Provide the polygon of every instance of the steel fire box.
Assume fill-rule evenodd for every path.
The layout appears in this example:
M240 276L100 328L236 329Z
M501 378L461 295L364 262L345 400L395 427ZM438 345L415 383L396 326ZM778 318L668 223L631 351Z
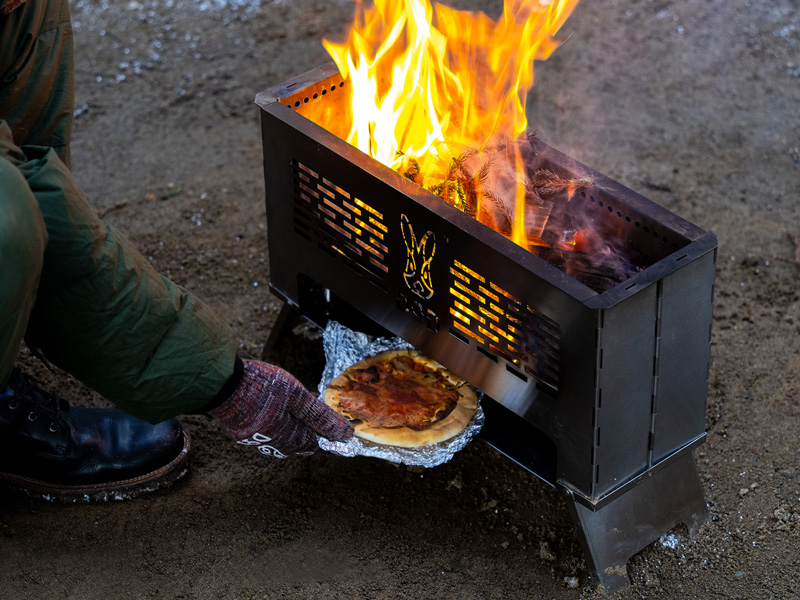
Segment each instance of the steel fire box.
M256 102L261 108L271 288L288 306L322 327L331 318L359 330L375 329L400 336L485 392L486 424L481 437L500 451L566 494L592 572L609 591L628 583L623 567L630 557L680 522L695 530L707 513L691 450L704 440L717 237L531 137L532 169L545 168L565 178L589 178L594 184L574 194L570 209L589 216L601 235L615 238L642 268L630 277L602 291L594 290L552 263L516 244L343 141L350 128L348 85L332 63L258 94Z

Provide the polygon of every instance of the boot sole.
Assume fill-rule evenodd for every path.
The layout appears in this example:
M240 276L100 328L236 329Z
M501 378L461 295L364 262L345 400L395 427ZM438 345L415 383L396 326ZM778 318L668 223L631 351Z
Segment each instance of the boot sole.
M22 491L33 497L39 497L49 501L60 502L96 502L125 500L169 486L187 473L193 450L188 434L184 430L183 435L184 444L181 451L176 458L161 468L135 478L99 484L75 486L59 485L6 473L0 473L0 482L8 487Z

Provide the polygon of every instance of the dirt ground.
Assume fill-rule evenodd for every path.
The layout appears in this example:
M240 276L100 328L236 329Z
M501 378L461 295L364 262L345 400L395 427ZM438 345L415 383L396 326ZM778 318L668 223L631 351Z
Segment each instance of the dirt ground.
M711 518L693 538L680 527L639 553L627 564L631 585L619 598L800 598L800 448L800 270L789 234L800 234L800 8L795 0L582 0L562 30L571 37L547 62L537 63L537 86L531 95L530 122L544 140L720 237L706 441L695 453ZM601 598L588 572L562 495L478 441L446 464L424 472L373 459L348 459L322 453L307 459L268 460L229 442L209 417L182 417L198 449L192 473L172 488L130 501L90 505L53 504L8 491L0 494L0 596L10 598L432 598ZM343 37L354 7L343 0L75 0L72 5L76 44L76 117L73 150L73 169L97 210L128 234L159 270L195 292L229 319L239 338L243 357L259 358L280 306L269 292L260 132L255 93L328 61L320 39ZM313 389L319 368L313 332L299 332L285 362ZM106 402L63 373L49 374L23 352L26 367L78 404ZM456 4L499 15L499 2L473 0Z

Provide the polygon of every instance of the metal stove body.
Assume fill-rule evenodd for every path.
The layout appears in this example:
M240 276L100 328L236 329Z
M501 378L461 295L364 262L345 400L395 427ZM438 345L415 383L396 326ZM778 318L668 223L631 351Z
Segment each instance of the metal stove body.
M648 267L601 294L343 142L349 128L347 83L330 64L258 94L263 136L271 289L290 307L322 327L331 318L356 329L385 331L401 337L486 392L483 440L565 493L592 573L609 592L629 583L624 567L631 556L680 523L692 532L708 517L692 451L704 438L717 237L534 139L536 168L546 168L564 177L590 177L595 184L570 200L582 203L604 235L616 237L638 255L648 257Z

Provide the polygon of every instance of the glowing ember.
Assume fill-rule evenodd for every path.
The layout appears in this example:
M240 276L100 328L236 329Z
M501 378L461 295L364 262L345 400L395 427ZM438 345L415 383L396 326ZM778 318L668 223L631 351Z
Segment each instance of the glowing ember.
M559 44L553 38L579 0L506 0L503 14L496 22L482 13L459 11L424 0L376 0L370 8L357 1L356 18L345 45L323 42L344 77L351 81L353 124L347 141L379 161L484 221L511 218L510 229L504 233L524 247L539 240L529 240L526 223L526 181L523 158L513 141L527 130L525 107L527 93L534 83L533 61L546 59ZM511 189L505 189L501 199L487 183L489 164L494 171L498 162L510 163ZM499 208L500 217L490 215L487 207Z

